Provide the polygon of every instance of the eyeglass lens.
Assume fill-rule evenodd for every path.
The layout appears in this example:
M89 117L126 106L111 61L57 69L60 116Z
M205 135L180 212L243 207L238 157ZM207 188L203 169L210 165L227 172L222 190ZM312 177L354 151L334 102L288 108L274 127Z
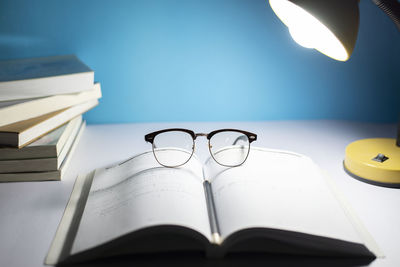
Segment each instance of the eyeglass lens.
M224 131L213 135L209 141L209 146L210 152L215 161L221 165L232 167L238 166L244 163L248 156L250 148L250 143L248 137L244 134L240 132L232 131Z
M167 131L159 134L155 136L153 143L153 152L156 159L161 165L168 167L177 167L182 165L189 161L193 153L194 147L194 141L191 135L185 132L181 131Z

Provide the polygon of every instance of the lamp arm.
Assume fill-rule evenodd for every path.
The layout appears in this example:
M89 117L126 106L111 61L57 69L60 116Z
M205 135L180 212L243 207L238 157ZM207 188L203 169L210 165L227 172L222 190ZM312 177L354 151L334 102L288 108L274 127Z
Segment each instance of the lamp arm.
M388 15L396 25L399 31L400 31L400 3L397 1L399 0L371 0Z
M400 3L396 0L372 0L375 4L385 12L392 20L396 25L399 31L400 31ZM399 118L397 133L396 144L399 148L400 146L400 116Z
M397 135L396 144L399 148L400 146L400 120L399 118L398 126Z

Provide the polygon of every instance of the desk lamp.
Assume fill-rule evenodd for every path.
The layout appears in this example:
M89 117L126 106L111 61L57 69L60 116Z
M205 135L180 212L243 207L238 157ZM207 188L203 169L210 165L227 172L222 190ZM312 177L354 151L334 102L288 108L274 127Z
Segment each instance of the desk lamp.
M282 22L287 26L292 37L297 43L307 48L313 48L326 55L338 61L345 61L349 59L355 46L359 24L359 0L269 0L270 6ZM383 138L364 139L353 142L346 147L345 157L343 164L346 171L353 177L365 182L377 185L400 188L400 123L398 127L397 139ZM396 0L371 0L389 16L400 31L400 3Z

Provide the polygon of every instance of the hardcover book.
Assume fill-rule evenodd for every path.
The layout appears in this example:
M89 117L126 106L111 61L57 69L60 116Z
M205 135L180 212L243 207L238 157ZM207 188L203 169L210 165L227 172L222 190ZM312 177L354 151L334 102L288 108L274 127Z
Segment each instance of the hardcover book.
M195 155L185 165L175 168L162 167L156 161L152 152L146 152L109 167L101 168L77 178L72 194L46 259L45 264L71 263L121 255L169 252L202 251L206 257L220 258L229 253L251 252L262 253L279 253L301 255L373 258L382 255L376 244L338 192L332 181L312 160L305 156L287 151L273 150L252 147L247 161L239 167L223 167L209 159L203 165ZM166 157L177 152L175 148L162 150Z

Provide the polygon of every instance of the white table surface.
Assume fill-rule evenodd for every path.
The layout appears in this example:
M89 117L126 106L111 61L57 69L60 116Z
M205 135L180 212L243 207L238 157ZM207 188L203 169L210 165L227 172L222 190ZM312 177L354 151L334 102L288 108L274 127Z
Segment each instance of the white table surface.
M278 121L256 122L170 123L158 123L91 125L87 126L63 181L42 182L0 183L0 266L43 266L43 262L55 233L70 195L74 181L79 173L86 173L94 169L123 160L135 154L151 149L151 145L144 141L144 135L152 131L172 127L181 127L191 129L197 132L209 132L214 129L227 128L236 128L251 131L258 134L258 140L253 144L257 146L294 151L308 156L329 173L387 257L372 262L369 266L400 266L400 190L373 186L351 178L343 170L342 163L346 145L358 139L377 137L395 137L396 124L379 124L321 120L323 121ZM201 138L196 143L196 153L204 160L209 156L205 138Z

